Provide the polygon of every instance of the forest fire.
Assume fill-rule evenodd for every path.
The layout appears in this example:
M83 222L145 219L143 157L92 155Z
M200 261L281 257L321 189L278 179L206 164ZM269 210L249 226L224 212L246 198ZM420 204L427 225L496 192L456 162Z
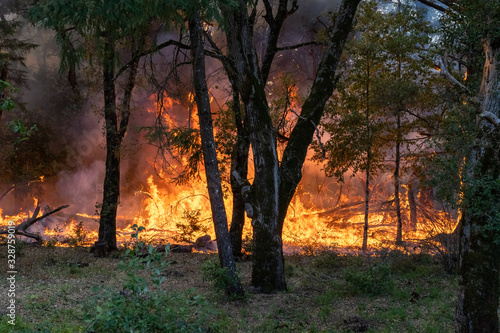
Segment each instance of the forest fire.
M146 176L125 200L125 205L136 207L135 211L119 208L117 240L120 245L125 246L131 243L132 225L145 228L140 234L140 238L152 244L181 243L193 243L197 238L206 234L215 239L215 235L206 183L200 170L187 182L173 183L172 178L182 167L191 162L184 156L178 156L177 163L172 160L169 168L174 171L173 176L155 167L157 151L150 149L148 155L143 156L147 163ZM318 165L311 161L307 161L304 169L305 175L291 204L284 224L283 237L285 253L315 252L333 248L358 250L362 242L364 218L363 180L353 177L340 184L325 176ZM457 223L456 215L433 208L431 204L408 186L403 186L402 190L406 192L401 204L403 214L404 238L413 250L418 250L423 241L436 235L452 233ZM40 235L42 241L57 246L85 245L89 246L97 240L99 215L76 210L73 214L57 213L27 228L29 232ZM370 249L376 249L393 247L396 233L396 221L392 180L384 174L374 179L370 205L368 245ZM147 109L148 117L155 117L166 128L176 128L186 122L185 111L178 100L165 96L158 102L150 96ZM285 134L298 119L293 109L298 100L296 87L292 85L283 107L287 109L277 128ZM37 206L35 199L32 208L13 216L4 215L0 208L0 226L6 226L11 219L19 223L30 218ZM190 92L187 121L189 128L200 128L195 116L197 111ZM251 251L250 241L252 237L251 221L247 217L243 233L246 251ZM231 216L232 209L231 190L226 185L224 194L227 216ZM46 205L43 210L51 211ZM416 225L412 225L411 221L417 221ZM25 241L33 241L25 237Z
M127 134L128 147L144 145L123 157L120 203L117 219L117 242L124 247L130 243L133 225L146 228L139 233L141 238L155 244L176 243L189 243L206 234L216 239L206 182L202 165L188 177L184 172L185 165L198 164L182 153L172 157L166 148L153 142L157 134L151 127L154 122L164 130L186 128L193 131L187 139L191 145L201 145L199 135L193 132L199 130L198 109L192 91L183 91L176 98L161 94L150 94L139 103L146 112L135 120L134 127L149 129L147 134ZM50 214L52 205L69 204L70 208L49 216L24 230L39 236L41 240L57 246L84 245L89 246L97 240L104 165L102 153L103 139L97 123L77 134L75 155L79 155L72 170L64 170L50 179L38 178L36 192L44 208L38 207L37 200L18 198L28 194L5 193L6 200L0 203L0 226L6 226L12 219L19 223L32 219L38 209ZM350 177L343 184L325 176L322 166L308 159L303 168L304 176L289 206L283 229L283 241L286 252L318 251L329 248L360 249L363 239L365 204L365 182L360 176ZM417 250L423 241L440 234L452 234L457 224L457 214L434 207L432 195L402 182L400 201L404 239L411 249ZM387 172L371 179L368 245L369 249L393 248L397 230L397 221L393 179ZM268 80L268 94L273 101L271 111L278 141L277 156L281 160L292 130L299 118L304 88L291 76L283 71ZM228 172L224 171L224 200L227 216L231 217L233 202ZM210 102L216 115L212 117L216 122L226 116L217 100L217 87L209 91ZM250 219L246 218L243 234L246 251L251 251L252 228ZM252 183L254 171L251 150L248 177ZM174 141L183 135L182 131L171 131L169 140ZM224 169L229 170L229 155L220 158ZM216 136L228 130L215 126L214 131ZM319 126L312 124L317 127L314 136L320 138ZM234 129L230 129L230 136L234 136ZM324 133L324 141L330 133ZM34 239L25 237L26 242Z
M347 180L345 184L337 184L324 176L319 185L311 186L313 182L318 183L318 175L306 174L290 206L284 226L283 237L285 253L315 252L330 248L349 250L359 249L363 238L364 204L361 187L356 183L362 184L361 180L354 178ZM215 236L205 181L200 176L186 184L178 185L161 179L157 176L151 174L146 181L146 186L135 191L133 200L139 201L141 209L135 214L118 216L118 224L117 239L119 244L126 246L131 243L132 225L142 226L146 229L140 233L140 238L150 243L157 244L194 242L197 238L207 234L214 240ZM83 213L77 213L72 216L65 215L64 211L32 226L30 231L39 234L44 242L59 246L84 245L89 246L97 240L97 231L99 216ZM418 193L416 213L419 218L415 229L410 226L412 210L407 196L401 203L403 214L404 238L413 250L419 251L423 241L439 234L451 234L457 225L456 214L431 208L425 201L422 193ZM370 249L392 248L396 233L396 224L390 178L382 175L374 186L375 190L372 196L371 203L372 210L369 219L369 234L368 243ZM15 216L6 216L0 209L0 225L5 226L13 219L17 224L28 218L33 212L23 212ZM228 216L231 216L232 206L230 189L226 189L225 202ZM243 239L250 240L252 233L250 219L247 218L243 235ZM311 161L309 168L313 170L318 169ZM30 238L22 238L28 242Z

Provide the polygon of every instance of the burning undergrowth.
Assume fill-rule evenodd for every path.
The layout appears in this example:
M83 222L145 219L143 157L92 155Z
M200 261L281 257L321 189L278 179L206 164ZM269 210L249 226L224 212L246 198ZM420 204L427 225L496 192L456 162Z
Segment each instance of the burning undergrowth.
M194 147L198 144L196 110L191 92L180 85L175 87L175 98L164 96L158 100L154 95L143 92L135 94L135 107L122 152L120 204L118 208L117 237L119 244L126 246L132 232L130 228L134 224L145 228L141 235L146 242L154 244L178 243L189 244L206 235L215 239L210 207L200 156L193 158L188 150L178 154L163 154L154 138L153 123L171 131L171 137L189 134L187 141ZM11 219L18 225L33 218L34 212L39 206L38 217L63 205L70 206L31 225L25 231L40 237L39 241L58 246L81 245L88 246L96 242L105 169L104 142L100 110L95 105L102 103L99 97L91 97L86 103L72 104L67 101L59 101L60 110L47 118L47 122L58 131L60 143L47 145L44 151L65 151L52 161L51 174L40 175L22 185L4 180L0 190L0 226L6 226ZM303 169L303 178L289 207L283 231L283 240L286 253L316 253L326 249L337 248L359 250L363 237L365 180L360 177L347 177L343 184L325 176L321 166L308 159ZM436 251L448 251L458 219L457 212L440 205L433 199L432 190L418 185L414 179L406 179L401 188L401 204L404 239L408 248L418 251L424 246ZM371 181L368 245L372 249L393 248L397 226L393 181L388 174L382 173ZM279 145L283 145L297 118L296 111L301 102L300 94L308 85L298 85L298 80L277 73L269 85L269 96L275 96L274 121L280 135ZM211 92L216 124L229 128L215 128L217 134L230 147L234 132L223 103L224 90L215 83ZM232 199L228 176L230 154L220 152L227 213L231 217ZM247 251L251 251L252 227L248 217L243 232ZM33 107L41 107L45 99L39 100L43 89L39 86L33 94L38 100L31 101L28 92L25 97ZM28 149L37 145L36 138L30 138L15 149ZM63 127L54 125L61 116L67 118L69 125ZM252 182L253 173L250 153L249 181ZM186 165L192 167L192 174L186 174ZM76 114L74 108L88 111ZM92 76L91 69L86 69L87 75ZM34 241L29 236L23 241Z

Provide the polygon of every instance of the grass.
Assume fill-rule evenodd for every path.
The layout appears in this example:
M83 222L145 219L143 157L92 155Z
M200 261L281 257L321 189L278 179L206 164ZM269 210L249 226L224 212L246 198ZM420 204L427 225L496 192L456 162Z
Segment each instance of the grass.
M445 274L438 261L428 255L410 256L399 253L377 257L341 256L331 251L317 256L290 256L285 258L289 291L275 294L249 294L243 300L229 300L214 289L211 282L203 280L201 269L207 260L217 260L217 254L168 254L172 264L161 273L167 278L161 287L168 292L185 291L191 288L208 300L209 305L216 313L207 324L213 332L440 332L452 332L456 298L456 277ZM84 248L69 248L25 246L15 265L18 269L16 291L17 323L13 331L4 314L0 323L0 332L85 332L84 313L92 298L100 294L99 287L120 292L127 275L118 269L120 254L110 258L97 259ZM238 269L245 289L250 286L251 262L238 262ZM0 246L0 259L6 264L6 246ZM0 294L7 295L7 287L5 283L0 286Z

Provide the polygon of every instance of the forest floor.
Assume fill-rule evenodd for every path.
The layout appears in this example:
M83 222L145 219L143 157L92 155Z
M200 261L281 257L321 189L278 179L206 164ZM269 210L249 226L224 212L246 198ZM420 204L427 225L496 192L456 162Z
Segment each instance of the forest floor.
M331 251L315 256L285 256L288 291L271 294L254 294L247 292L243 299L229 299L214 286L213 282L224 282L216 265L218 258L216 254L187 253L169 253L161 259L168 264L148 273L122 251L116 252L107 258L96 258L84 247L68 248L18 245L16 263L16 326L7 323L6 301L9 287L4 277L0 287L2 298L0 332L123 332L114 328L131 321L129 332L181 332L259 332L452 332L456 300L457 278L444 272L437 258L424 254L408 255L398 251L379 251L377 256L343 256ZM246 291L250 285L251 260L236 263ZM158 310L153 307L162 307L158 318L180 326L155 330L148 328ZM178 295L167 300L150 296L160 293L151 279L157 273L164 280L160 288L168 295ZM0 258L2 262L2 272L7 272L7 246L0 246ZM147 284L148 288L133 296L125 288L133 289ZM109 325L107 330L95 328Z

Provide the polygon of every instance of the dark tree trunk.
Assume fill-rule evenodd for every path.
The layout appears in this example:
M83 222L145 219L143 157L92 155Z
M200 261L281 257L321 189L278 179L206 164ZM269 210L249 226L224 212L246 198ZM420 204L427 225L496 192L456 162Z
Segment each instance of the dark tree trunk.
M103 60L104 113L105 117L106 147L106 162L105 177L103 191L103 200L101 210L98 241L106 241L108 245L108 251L113 251L117 249L116 238L116 219L120 193L120 156L121 144L127 130L130 117L130 109L132 94L135 84L139 58L130 63L128 77L126 83L121 108L121 114L120 125L118 128L118 121L116 100L115 75L115 68L114 64L115 58L114 42L112 38L108 36L107 43L107 53ZM137 51L133 45L132 54L132 58L136 55Z
M253 197L253 220L254 232L252 285L265 292L286 289L282 243L282 229L287 210L301 177L301 169L314 133L323 113L326 102L333 92L336 83L335 74L345 41L351 28L354 15L360 0L344 0L341 5L338 18L308 98L302 108L301 116L291 135L284 153L281 169L278 164L275 133L269 113L269 108L264 89L267 72L260 73L247 9L246 2L239 0L237 8L232 8L226 16L229 24L228 47L231 51L230 36L235 37L237 48L236 56L241 56L241 62L244 71L241 93L248 119L248 131L254 157L255 177L252 187ZM272 48L268 48L270 55L274 52ZM287 2L281 1L280 6ZM264 60L267 65L271 62ZM266 71L270 67L266 65Z
M396 130L397 132L396 144L395 165L394 175L395 199L397 222L397 226L396 245L403 245L402 234L402 221L400 199L400 167L401 155L400 151L401 141L401 113L398 109L397 114L397 126Z
M200 126L200 132L208 190L217 241L219 258L222 267L227 267L232 283L227 286L227 294L243 295L244 291L237 275L229 236L227 218L224 203L216 150L208 89L206 82L205 63L205 59L202 34L203 34L199 13L198 11L189 22L189 29L191 45L191 55L193 63L193 77L195 93L195 99L198 107L198 111Z
M231 244L234 256L238 257L242 255L242 237L245 220L245 201L241 192L242 187L233 175L233 172L237 172L241 179L246 179L248 172L249 143L248 138L242 119L240 108L239 92L233 84L233 111L235 115L235 119L237 132L237 138L233 150L231 158L231 187L233 195L233 209L230 230L230 234Z
M368 152L368 158L366 172L366 182L365 187L366 185L365 194L365 215L364 219L363 238L362 250L367 251L368 234L369 224L369 201L370 191L369 187L370 181L370 169L369 165L370 161L370 149Z
M118 123L116 111L116 94L114 82L114 76L115 68L114 63L115 59L114 42L110 37L107 41L107 53L103 60L103 77L104 99L105 133L106 131L106 162L105 177L103 191L103 200L101 210L99 230L99 241L106 241L108 245L108 250L112 251L117 249L116 238L116 222L117 208L119 203L120 183L120 149L121 141L118 132Z
M281 183L280 188L279 213L279 225L281 233L288 208L295 192L296 188L302 177L302 167L306 157L308 148L312 140L316 127L319 123L324 111L324 107L334 90L337 80L335 75L341 54L342 54L345 42L351 29L356 10L360 0L343 0L340 6L338 14L334 28L330 36L328 44L319 66L309 95L302 107L301 116L298 120L296 125L292 131L288 144L284 152L280 170Z
M362 250L367 251L368 234L369 224L369 205L370 187L369 189L370 181L370 171L372 150L371 149L371 142L372 138L371 135L370 112L370 60L367 56L367 63L366 70L367 68L366 91L365 90L366 98L366 128L367 144L368 146L366 151L367 155L366 166L366 172L365 195L365 215L364 220L363 239Z
M486 38L483 43L486 58L483 74L480 93L480 117L485 119L480 120L480 134L471 156L467 160L469 167L466 177L472 182L465 185L464 203L466 203L462 210L463 215L460 228L459 288L456 321L456 332L462 333L491 332L499 332L498 318L499 296L500 247L499 243L500 235L490 225L499 221L492 221L498 214L500 195L498 187L500 180L500 151L499 147L500 137L500 93L498 70L500 51L497 43L494 48ZM495 191L491 191L484 187L489 182L497 182ZM472 202L471 207L466 204ZM489 118L495 121L485 120Z
M223 58L222 63L231 84L233 96L232 107L234 114L236 133L236 142L233 148L231 159L231 167L230 180L233 197L233 209L230 230L230 238L234 256L238 257L242 255L242 237L245 220L245 206L246 202L241 192L243 183L247 184L249 149L250 144L248 136L246 117L243 117L241 111L240 95L242 88L244 72L244 64L241 45L241 41L236 24L238 15L236 10L225 8L221 8L234 28L226 30L228 56ZM240 179L238 180L234 175L235 171Z
M408 189L408 200L410 212L410 230L415 231L417 231L418 216L417 215L417 206L415 196L415 191L413 183L410 183Z
M465 333L476 333L499 332L498 324L499 288L500 248L495 242L494 234L483 231L484 223L489 220L487 216L468 216L467 212L463 212L462 225L460 236L460 256L459 279L459 289L456 320L456 332Z
M260 72L251 28L252 24L248 15L246 1L240 0L237 7L230 9L226 16L229 22L231 33L228 37L228 44L235 56L234 60L241 60L235 65L242 69L244 75L241 81L241 95L245 106L249 138L251 144L254 157L255 177L252 185L253 203L253 218L252 223L254 230L252 285L257 289L266 292L271 292L275 290L286 290L286 283L284 277L284 265L282 249L281 231L277 225L278 207L279 175L275 133L271 119L264 89L265 85Z

